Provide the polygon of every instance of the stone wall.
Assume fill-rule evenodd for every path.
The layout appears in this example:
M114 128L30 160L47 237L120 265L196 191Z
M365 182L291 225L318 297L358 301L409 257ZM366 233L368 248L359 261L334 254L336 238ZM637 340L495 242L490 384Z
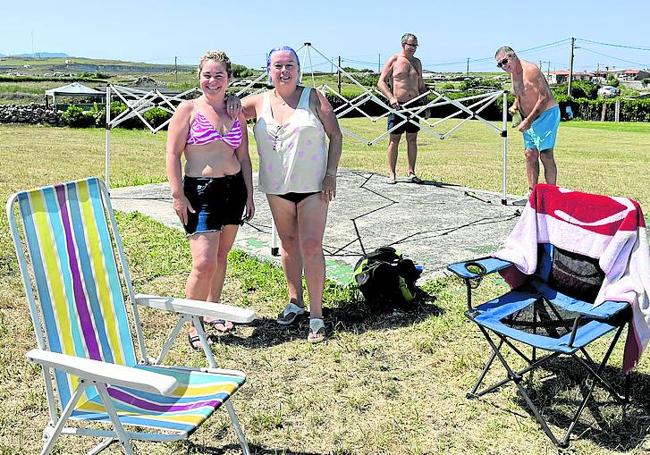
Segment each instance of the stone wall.
M46 124L56 126L62 126L61 112L52 108L46 109L44 105L31 103L26 105L0 105L0 123L16 123L39 124Z

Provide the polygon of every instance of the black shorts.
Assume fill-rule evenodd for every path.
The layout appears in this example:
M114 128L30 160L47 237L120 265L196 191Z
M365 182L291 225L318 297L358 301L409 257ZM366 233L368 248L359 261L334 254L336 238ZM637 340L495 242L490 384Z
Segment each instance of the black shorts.
M408 121L389 133L392 134L413 133L417 133L420 129L419 125L413 124L412 121L419 123L419 119L417 117L413 117ZM388 114L387 130L391 130L394 126L400 123L406 119L400 116L393 113Z
M220 231L224 225L241 225L247 198L247 191L241 170L238 174L215 178L209 177L185 177L183 183L184 193L196 213L188 213L188 222L184 227L187 235L200 233Z

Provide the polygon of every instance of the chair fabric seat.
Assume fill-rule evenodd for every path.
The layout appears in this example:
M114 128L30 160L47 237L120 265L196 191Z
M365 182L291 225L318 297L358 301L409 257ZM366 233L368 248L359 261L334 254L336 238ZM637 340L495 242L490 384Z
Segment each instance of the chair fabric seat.
M476 323L504 336L534 347L551 351L570 354L616 328L616 326L600 321L591 321L578 328L572 345L569 345L571 335L570 331L564 335L557 338L537 333L529 333L509 326L503 322L504 319L521 311L533 304L542 297L546 298L551 304L560 306L568 311L580 312L577 310L597 309L602 306L618 309L624 308L627 304L619 302L605 302L601 305L595 307L591 304L564 295L541 283L537 290L514 290L478 306L470 316ZM604 308L599 310L596 314L603 314L613 310Z
M170 396L164 396L123 387L109 386L108 391L121 423L125 424L171 431L183 432L189 435L208 418L244 384L245 378L240 376L219 374L175 368L139 365L136 368L174 377L179 384ZM85 400L80 400L71 416L72 419L111 423L111 419L94 388L89 388Z

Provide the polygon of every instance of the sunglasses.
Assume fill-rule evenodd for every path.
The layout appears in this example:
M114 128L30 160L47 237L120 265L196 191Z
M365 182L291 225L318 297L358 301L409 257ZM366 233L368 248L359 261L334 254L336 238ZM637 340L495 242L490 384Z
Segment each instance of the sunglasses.
M509 62L509 58L505 58L503 59L497 63L497 67L502 68Z

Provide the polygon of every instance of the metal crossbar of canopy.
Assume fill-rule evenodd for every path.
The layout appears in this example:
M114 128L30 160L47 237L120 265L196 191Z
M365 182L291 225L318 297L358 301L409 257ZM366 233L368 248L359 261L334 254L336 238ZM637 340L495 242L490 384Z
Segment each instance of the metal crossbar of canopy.
M418 124L423 132L442 140L448 138L470 120L476 120L501 137L502 173L502 189L501 200L502 204L507 204L507 92L501 90L455 99L444 94L430 89L396 109L390 105L376 87L366 87L347 71L308 42L296 50L302 54L301 75L303 85L309 85L304 78L311 76L311 86L325 93L330 92L343 103L334 109L337 118L341 118L352 111L356 111L374 123L385 118L392 113L400 119L391 129L383 132L374 138L366 138L343 127L340 128L344 134L370 146L382 140L393 131L408 123ZM312 60L312 51L320 56L350 82L361 89L362 93L352 99L347 99L327 84L316 85ZM500 98L502 99L502 118L500 123L494 123L482 117L481 113ZM428 110L443 106L451 106L457 110L445 117L436 119L425 117ZM238 96L257 93L265 89L253 87L268 76L263 74L238 91ZM383 108L384 113L378 116L372 116L361 107L370 101ZM440 131L445 123L456 118L456 123L447 130Z
M105 177L106 185L109 186L110 168L110 137L112 129L127 120L136 117L154 134L161 130L169 123L170 119L155 127L148 122L144 116L147 111L156 108L160 108L171 114L173 114L179 104L183 101L191 98L198 92L198 88L194 88L178 94L167 94L163 93L158 89L144 90L131 87L127 87L114 85L109 85L106 89L106 104L105 143ZM111 100L113 96L122 101L128 107L114 118L111 118L111 109L110 111Z
M341 127L343 133L370 146L381 140L393 131L408 122L420 125L422 131L443 140L448 138L465 123L470 120L477 120L502 137L502 204L507 204L507 92L497 91L453 100L444 94L429 90L397 109L392 108L379 91L374 87L368 88L355 79L350 73L307 42L296 51L303 53L301 69L301 77L305 76L308 61L311 78L311 86L323 92L330 92L342 100L342 104L334 110L338 119L355 110L374 123L393 113L402 120L373 139L368 139ZM106 105L110 106L113 93L126 104L127 109L111 120L110 107L106 109L105 181L108 187L110 167L110 133L113 128L132 117L138 117L152 133L158 132L168 124L169 120L155 128L142 115L149 110L158 107L172 114L181 102L190 98L198 92L197 87L176 95L163 94L157 89L147 91L135 88L109 85L106 90ZM312 60L312 51L318 54L342 75L362 90L361 94L350 101L326 84L316 85ZM480 116L481 112L498 99L502 97L502 121L500 127ZM239 89L235 94L240 97L265 91L265 87L255 87L268 76L262 72L258 77ZM425 117L426 110L449 104L458 110L443 118L433 120ZM386 111L380 116L373 116L363 110L362 106L369 101L374 102ZM446 132L441 132L434 130L445 122L456 117L461 119ZM272 223L272 255L278 255L277 235L274 223Z

